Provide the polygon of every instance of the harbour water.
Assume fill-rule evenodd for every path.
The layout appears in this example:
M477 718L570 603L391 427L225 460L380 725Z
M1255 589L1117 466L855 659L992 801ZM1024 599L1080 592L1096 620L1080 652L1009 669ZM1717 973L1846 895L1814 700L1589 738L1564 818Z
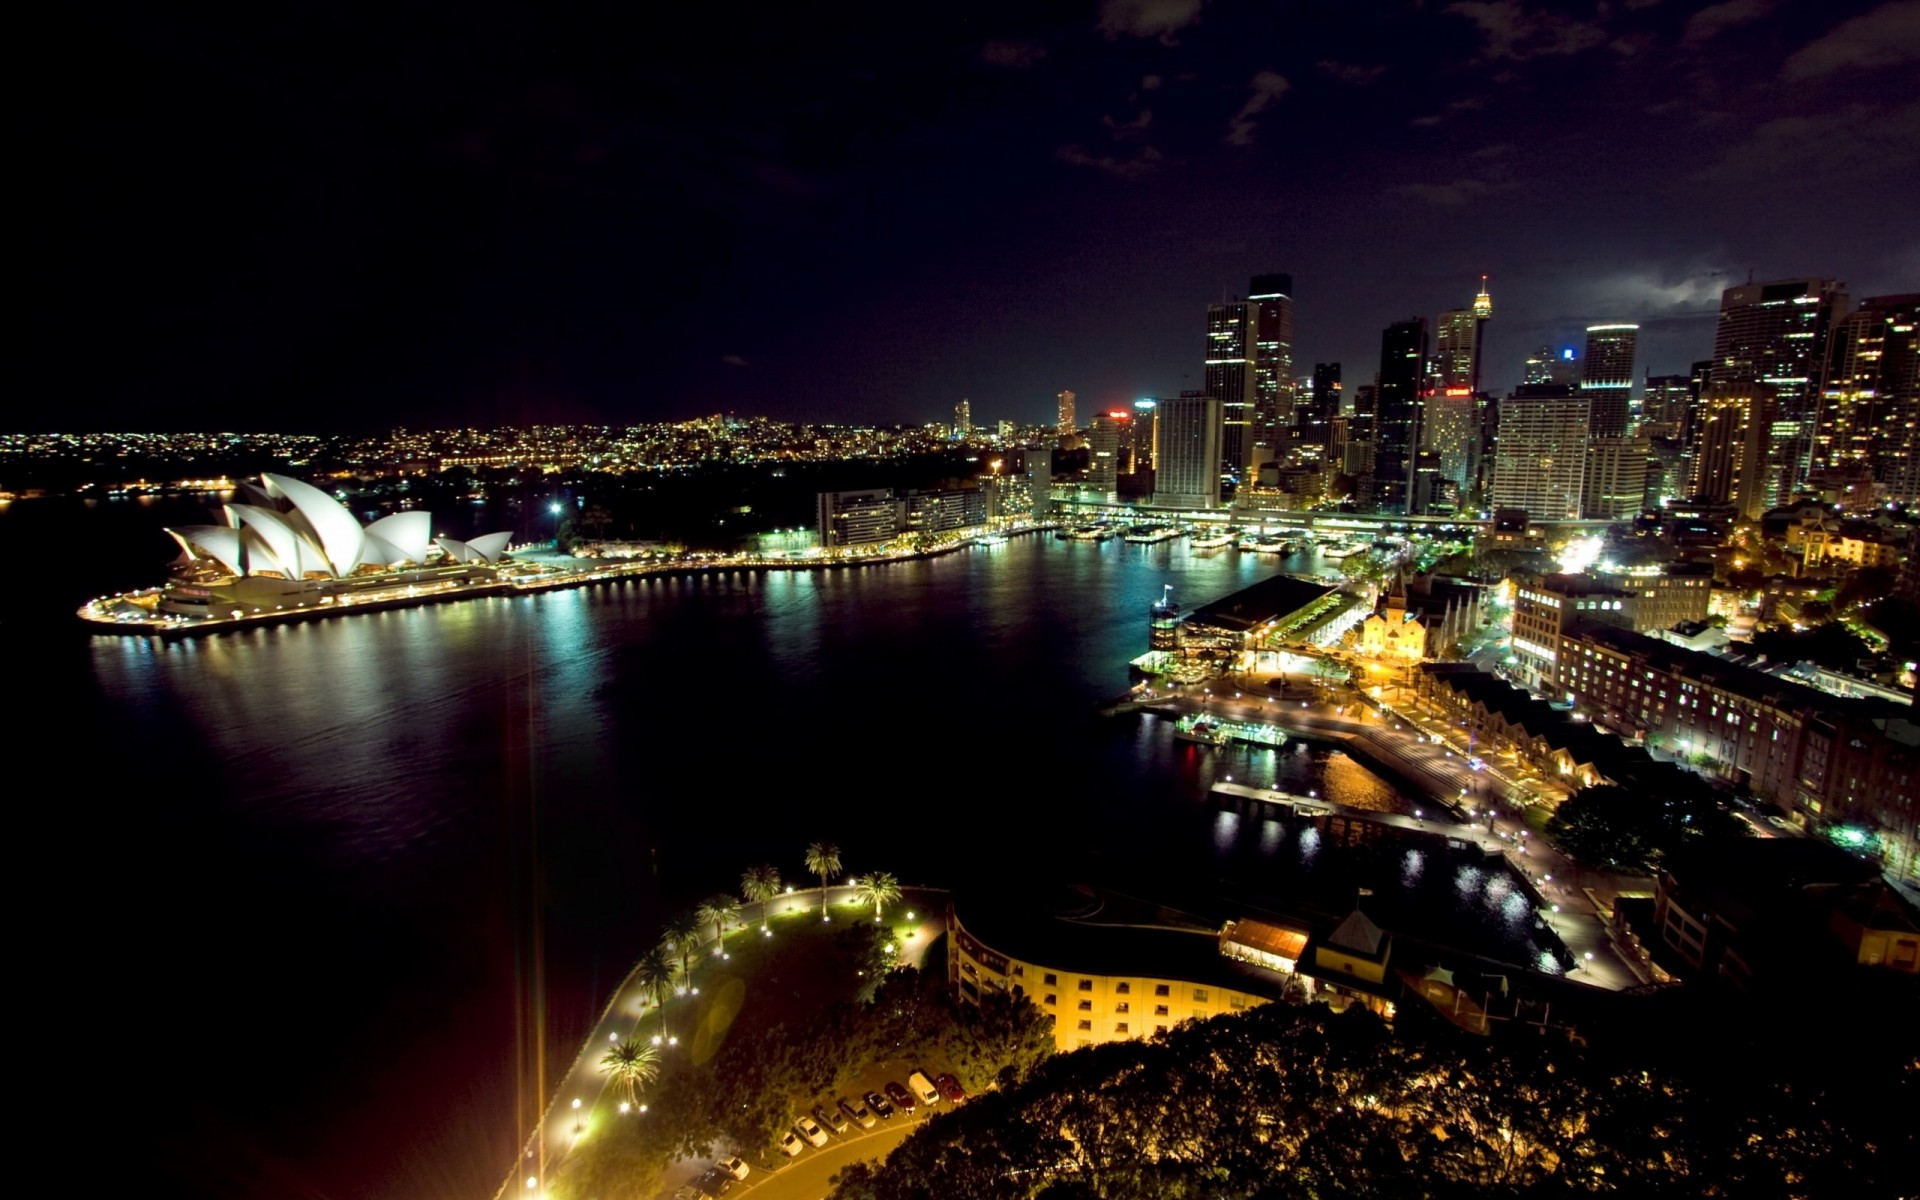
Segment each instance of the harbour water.
M909 882L947 882L1017 873L1104 875L1282 870L1300 841L1208 803L1218 776L1386 811L1410 806L1392 786L1341 754L1306 747L1202 746L1173 739L1171 720L1096 715L1121 690L1164 584L1186 608L1271 575L1275 558L1187 546L1024 538L933 560L851 572L667 579L367 615L179 642L88 635L70 615L90 595L158 582L171 550L160 526L199 518L191 504L96 505L34 500L0 511L0 545L14 569L0 624L14 666L6 724L21 839L59 891L20 897L40 1000L76 1043L58 1046L57 1104L117 1110L137 1088L138 1123L116 1128L162 1191L218 1196L470 1197L490 1194L519 1141L533 1027L561 1064L668 911L736 885L741 867L766 861L803 886L802 848L816 838L838 842L847 871L889 870ZM133 1082L113 1046L140 1045Z

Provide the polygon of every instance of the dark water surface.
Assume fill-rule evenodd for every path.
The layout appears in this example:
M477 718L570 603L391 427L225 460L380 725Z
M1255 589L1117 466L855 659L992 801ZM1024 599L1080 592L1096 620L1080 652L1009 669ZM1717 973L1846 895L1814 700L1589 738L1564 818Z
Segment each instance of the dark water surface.
M662 580L393 612L172 643L87 635L69 615L88 595L158 582L173 551L159 527L201 519L194 505L28 502L0 511L8 583L0 630L6 641L10 808L17 813L15 907L54 1050L42 1066L82 1125L103 1104L139 1114L109 1136L130 1141L125 1180L210 1196L489 1197L515 1156L531 1082L520 1063L538 1012L559 1066L670 909L736 886L741 867L765 860L801 884L806 842L836 840L848 872L886 869L913 883L1027 875L1286 870L1303 852L1297 835L1206 803L1216 772L1385 810L1405 806L1392 787L1342 755L1321 750L1206 750L1171 739L1166 721L1096 716L1100 702L1126 689L1126 661L1144 650L1147 608L1171 582L1182 605L1203 603L1274 572L1274 561L1226 551L1028 538L926 562L850 572Z

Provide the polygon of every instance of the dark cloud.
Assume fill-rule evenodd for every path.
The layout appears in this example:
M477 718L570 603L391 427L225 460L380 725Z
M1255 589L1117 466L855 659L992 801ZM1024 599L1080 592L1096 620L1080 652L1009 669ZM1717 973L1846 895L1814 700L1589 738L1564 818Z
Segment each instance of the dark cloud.
M1846 21L1790 57L1782 69L1782 76L1791 82L1827 76L1845 70L1862 70L1920 62L1920 0L1898 0Z
M1574 55L1606 44L1611 40L1604 26L1572 18L1557 10L1528 12L1520 0L1464 0L1447 6L1443 11L1470 20L1483 34L1482 59L1522 61L1543 57Z
M1413 199L1442 206L1457 207L1486 195L1492 187L1488 182L1476 179L1462 178L1445 184L1417 183L1401 185L1393 189L1395 193Z
M1770 0L1727 0L1700 10L1689 18L1682 32L1682 42L1696 44L1716 36L1725 30L1757 20L1771 12L1773 6Z
M1240 109L1229 122L1224 139L1230 145L1247 146L1252 144L1257 125L1257 117L1289 90L1290 84L1286 78L1271 70L1263 70L1255 74L1250 84L1250 94Z
M1036 42L1019 40L989 41L980 50L981 60L989 65L1017 69L1030 68L1039 64L1046 56L1046 48Z
M1389 69L1383 65L1363 65L1346 63L1334 60L1320 60L1314 64L1318 69L1340 81L1358 86L1373 82Z
M736 354L726 354L721 357L720 361L725 365L736 368L748 368L751 364L743 357Z
M1196 22L1201 14L1202 0L1102 0L1096 27L1107 38L1126 36L1141 38L1156 38L1171 44L1175 34Z

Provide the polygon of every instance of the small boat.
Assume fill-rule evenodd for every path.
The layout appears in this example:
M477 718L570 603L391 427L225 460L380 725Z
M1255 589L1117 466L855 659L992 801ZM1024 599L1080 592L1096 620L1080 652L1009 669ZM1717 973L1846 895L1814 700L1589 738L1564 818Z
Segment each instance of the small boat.
M1176 739L1205 745L1224 746L1231 740L1231 735L1225 727L1207 717L1186 717L1176 723L1173 735Z
M1178 536L1179 532L1176 528L1169 526L1144 525L1130 527L1123 536L1126 542L1138 544L1150 544L1168 540Z
M1193 537L1190 542L1190 546L1196 549L1213 549L1227 546L1233 543L1233 534L1226 532L1219 532Z

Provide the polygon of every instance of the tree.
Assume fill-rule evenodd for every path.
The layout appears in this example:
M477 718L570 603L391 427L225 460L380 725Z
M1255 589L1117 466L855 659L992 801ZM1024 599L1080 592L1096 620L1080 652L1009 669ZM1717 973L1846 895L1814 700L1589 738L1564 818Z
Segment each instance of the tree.
M805 853L806 870L821 877L822 907L823 921L827 919L827 887L829 878L840 873L842 868L839 848L833 842L820 841L809 844Z
M766 931L768 920L768 906L781 887L782 881L777 869L770 865L761 864L748 868L741 877L741 893L747 902L760 904L762 908L761 929Z
M615 1044L601 1059L601 1071L611 1076L614 1082L622 1088L629 1104L637 1104L639 1095L646 1085L655 1081L659 1074L659 1050L652 1045L628 1039Z
M1613 785L1599 785L1582 789L1559 806L1546 824L1546 835L1565 853L1583 863L1609 870L1643 874L1651 871L1663 856L1695 836L1739 836L1745 828L1721 807L1704 784L1661 796L1643 788L1631 790Z
M690 953L699 945L702 922L699 916L692 912L680 912L669 919L664 927L662 945L669 953L678 954L680 961L680 987L684 988L690 984Z
M902 895L902 889L896 877L890 873L877 872L857 882L857 895L860 902L874 905L876 924L882 919L885 904L898 902Z
M642 987L650 991L661 1016L661 1032L664 1037L666 1032L664 1001L666 989L673 985L675 970L666 948L655 946L641 956L636 968L636 975Z
M715 930L715 940L724 950L724 926L738 918L739 904L732 896L724 894L715 894L702 901L698 907L696 916L701 925L712 924Z

